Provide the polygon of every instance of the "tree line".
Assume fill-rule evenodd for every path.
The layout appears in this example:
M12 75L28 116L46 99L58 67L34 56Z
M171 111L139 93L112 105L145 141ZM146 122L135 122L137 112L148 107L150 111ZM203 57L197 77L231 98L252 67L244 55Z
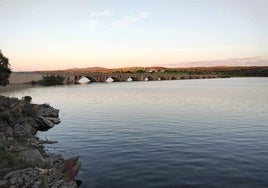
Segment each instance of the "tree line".
M5 86L9 83L9 77L11 73L11 67L10 69L9 59L2 54L2 53L0 49L0 85Z
M268 66L229 66L231 67L225 66L221 66L223 67L202 67L184 68L180 68L168 69L164 71L166 72L190 74L215 74L219 76L226 77L268 77Z

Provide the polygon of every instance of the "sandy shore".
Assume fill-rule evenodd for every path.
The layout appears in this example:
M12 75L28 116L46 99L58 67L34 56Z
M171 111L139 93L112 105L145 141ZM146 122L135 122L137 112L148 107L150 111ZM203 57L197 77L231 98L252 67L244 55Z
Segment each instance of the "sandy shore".
M31 84L10 84L6 86L5 87L1 86L0 87L0 94L5 93L11 92L19 90L21 90L33 87Z

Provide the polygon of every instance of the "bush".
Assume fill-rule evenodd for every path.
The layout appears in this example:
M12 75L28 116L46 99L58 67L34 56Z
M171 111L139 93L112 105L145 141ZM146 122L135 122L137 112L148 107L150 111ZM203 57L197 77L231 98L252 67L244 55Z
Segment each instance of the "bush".
M45 86L59 85L63 85L64 77L62 76L57 76L51 75L53 76L43 76L43 80L41 80L37 83ZM32 83L33 85L33 82Z
M33 97L27 96L25 96L21 99L29 103L31 102L32 98Z

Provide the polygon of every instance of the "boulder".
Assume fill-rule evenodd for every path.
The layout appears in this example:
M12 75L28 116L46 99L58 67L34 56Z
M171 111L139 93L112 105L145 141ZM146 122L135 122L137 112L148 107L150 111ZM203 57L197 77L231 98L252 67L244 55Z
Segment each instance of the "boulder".
M38 110L37 113L39 116L48 117L54 117L58 118L59 114L59 110L56 109L46 104L42 104L44 105L40 105Z
M38 150L39 149L26 149L28 150L24 150L19 153L19 155L20 159L21 159L28 163L33 165L37 165L41 164L44 160L43 156L41 154Z
M30 137L34 134L35 134L36 131L35 130L32 126L31 124L26 121L25 122L18 124L15 125L13 129L13 131L15 135L15 136L22 137Z
M61 122L59 118L47 117L47 119L55 124L59 124Z
M6 180L0 180L0 187L8 186L8 181Z
M37 129L41 131L45 131L53 127L54 127L55 124L43 116L38 116L37 120L36 118L37 122L40 122L36 125L38 125Z

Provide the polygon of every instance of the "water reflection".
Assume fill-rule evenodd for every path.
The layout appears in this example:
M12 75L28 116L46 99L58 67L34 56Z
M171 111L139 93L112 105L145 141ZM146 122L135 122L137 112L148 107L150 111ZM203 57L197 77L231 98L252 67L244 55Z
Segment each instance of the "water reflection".
M134 82L103 84L98 83L94 84L30 89L26 91L11 94L20 97L31 94L35 103L48 103L60 109L62 124L41 135L49 139L60 141L48 149L52 151L61 152L65 155L70 156L74 154L80 155L83 166L79 177L83 182L82 187L267 187L268 162L267 158L268 150L268 90L268 78L235 78L231 79L189 80L182 80L159 82Z

